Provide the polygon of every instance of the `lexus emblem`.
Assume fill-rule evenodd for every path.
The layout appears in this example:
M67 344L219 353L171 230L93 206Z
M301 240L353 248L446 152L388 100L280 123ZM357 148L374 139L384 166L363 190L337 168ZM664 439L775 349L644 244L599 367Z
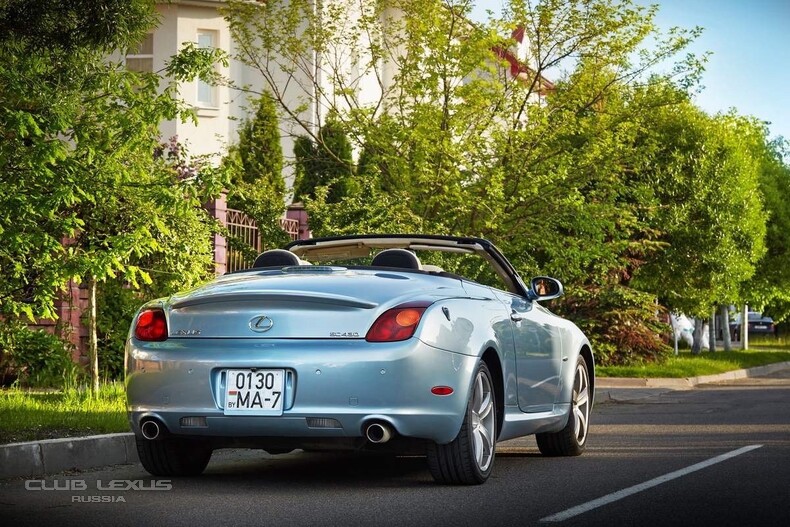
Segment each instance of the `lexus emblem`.
M262 333L269 331L273 327L274 323L272 319L265 315L260 315L252 318L249 322L249 326L251 330L255 332Z

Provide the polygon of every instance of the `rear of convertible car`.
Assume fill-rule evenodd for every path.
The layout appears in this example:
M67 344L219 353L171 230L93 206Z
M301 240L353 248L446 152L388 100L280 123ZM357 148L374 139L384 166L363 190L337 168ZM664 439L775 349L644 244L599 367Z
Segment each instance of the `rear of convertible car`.
M135 317L126 347L128 415L144 468L156 476L199 475L206 467L213 449L227 447L260 448L275 454L296 449L340 449L389 448L400 451L453 441L461 427L478 358L470 351L465 354L425 344L419 336L432 328L432 318L443 316L442 299L464 297L463 285L457 279L416 273L310 267L229 274L193 291L146 304Z

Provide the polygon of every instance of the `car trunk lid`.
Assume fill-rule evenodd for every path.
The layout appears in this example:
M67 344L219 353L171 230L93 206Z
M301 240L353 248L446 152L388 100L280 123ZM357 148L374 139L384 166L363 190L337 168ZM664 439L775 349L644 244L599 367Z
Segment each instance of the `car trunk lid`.
M166 305L170 338L252 338L257 339L294 338L364 338L370 326L383 311L402 302L420 298L445 296L460 289L459 280L406 272L361 271L315 266L315 268L301 268L297 271L267 271L229 275L186 293L173 296Z

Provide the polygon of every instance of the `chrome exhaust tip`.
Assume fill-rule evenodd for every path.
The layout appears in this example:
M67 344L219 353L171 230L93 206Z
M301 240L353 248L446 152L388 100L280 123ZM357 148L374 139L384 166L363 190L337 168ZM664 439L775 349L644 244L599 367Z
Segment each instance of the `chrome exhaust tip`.
M382 423L372 423L367 426L365 430L365 436L371 443L378 444L385 443L391 439L393 435L393 430L389 425Z
M157 421L153 419L149 419L141 422L141 432L143 437L148 440L154 440L158 439L161 433L161 428Z

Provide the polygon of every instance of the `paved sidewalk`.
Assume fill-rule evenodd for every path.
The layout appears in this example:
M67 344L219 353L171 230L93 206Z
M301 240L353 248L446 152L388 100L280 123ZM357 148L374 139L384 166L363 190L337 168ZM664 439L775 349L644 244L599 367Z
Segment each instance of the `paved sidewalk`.
M0 445L0 479L19 477L38 477L70 470L81 470L117 464L131 464L139 462L133 433L119 433L77 438L67 438ZM597 378L595 404L603 404L638 400L653 397L674 390L689 390L698 385L767 375L790 368L790 361L743 370L739 370L716 375L679 379Z
M753 368L737 370L719 374L686 378L596 378L596 389L595 404L601 404L637 400L655 396L675 390L689 390L701 384L708 384L767 375L780 371L790 369L790 362L781 362Z

